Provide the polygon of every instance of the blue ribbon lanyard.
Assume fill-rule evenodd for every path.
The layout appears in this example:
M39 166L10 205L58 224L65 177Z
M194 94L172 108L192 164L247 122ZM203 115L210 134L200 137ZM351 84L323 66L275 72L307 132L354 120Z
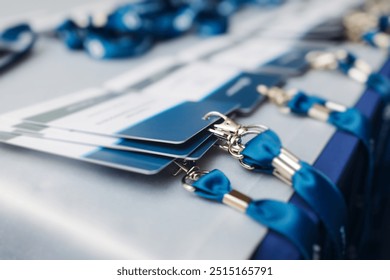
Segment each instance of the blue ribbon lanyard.
M315 51L311 52L307 55L307 59L313 69L319 69L338 70L352 79L360 83L365 84L368 88L377 92L386 103L390 103L390 79L379 73L373 71L368 63L358 58L353 54L344 50L340 50L335 52L331 52Z
M228 178L220 170L215 170L208 172L199 170L197 167L193 167L189 170L185 170L187 174L183 179L183 185L185 189L203 198L215 201L229 206L247 215L259 223L267 227L271 230L281 235L291 242L299 251L304 259L313 259L313 248L318 240L318 227L306 213L298 207L291 204L273 200L253 200L249 197L233 189Z
M92 15L87 25L83 26L70 19L66 20L56 28L56 33L63 41L68 48L73 50L83 49L91 56L98 59L107 59L131 57L143 54L153 47L155 43L177 37L193 30L201 36L215 36L228 32L230 16L244 5L249 4L254 4L262 6L273 6L283 4L283 0L268 0L264 1L248 0L223 0L219 1L209 0L198 0L194 1L176 0L163 1L145 0L139 2L123 5L106 15L105 20L96 21Z
M158 42L180 36L194 30L199 36L215 36L228 32L230 16L245 5L274 6L282 4L284 0L218 0L197 0L193 1L181 0L166 0L162 1L150 0L143 0L128 4L125 4L106 14L86 15L86 23L71 18L64 20L53 32L70 50L84 50L92 57L98 59L112 59L139 56L147 52Z
M32 49L36 41L36 36L29 26L30 25L25 24L21 24L9 28L0 33L0 73L4 70L13 65L25 57Z
M93 17L90 18L89 22L86 26L82 26L71 19L64 21L56 30L57 36L62 39L66 46L70 49L83 49L90 55L95 58L102 59L106 59L130 57L140 55L146 52L157 42L177 37L186 33L193 29L199 34L203 36L211 36L226 33L228 28L228 23L229 15L235 11L242 5L241 1L195 1L191 2L169 1L154 1L150 0L128 4L121 6L106 16L106 19L97 26Z
M371 142L372 136L371 125L368 119L358 110L354 108L348 108L340 104L328 101L320 97L308 95L301 91L292 90L286 91L278 87L268 88L262 84L258 89L261 94L268 97L273 103L282 108L282 111L288 111L301 116L307 116L330 124L334 126L338 129L353 135L359 139L363 144L365 148L368 160L368 164L366 180L362 194L365 199L365 222L369 223L369 214L371 210L372 184L375 160Z
M241 165L247 169L265 173L272 174L284 182L293 187L299 196L304 199L317 215L323 224L332 242L335 254L337 258L342 258L345 253L346 244L345 231L347 220L347 209L344 198L337 186L332 182L322 173L314 168L310 165L300 160L290 152L282 147L280 140L276 134L271 130L264 126L243 126L236 123L232 120L217 112L211 112L204 117L207 118L215 116L223 118L224 122L216 125L210 130L225 143L219 147L229 152L232 156L240 161ZM249 134L255 134L256 136L244 145L241 138Z
M368 154L370 158L372 154L370 141L372 136L370 122L360 111L354 108L348 108L343 105L329 101L317 96L312 96L300 91L291 90L287 91L277 87L268 88L261 84L258 88L259 93L266 97L284 111L289 110L288 111L301 116L307 116L320 121L326 122L334 126L338 129L356 136L364 145Z

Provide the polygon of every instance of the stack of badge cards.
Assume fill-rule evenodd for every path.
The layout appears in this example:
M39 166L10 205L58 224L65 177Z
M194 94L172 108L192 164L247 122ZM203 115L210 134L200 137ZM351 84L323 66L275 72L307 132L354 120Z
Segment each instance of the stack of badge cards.
M214 145L217 139L208 131L208 127L218 119L205 120L201 117L211 111L218 111L224 114L236 113L240 114L249 113L261 102L262 98L255 90L258 84L279 85L283 82L282 76L274 75L246 73L233 68L216 65L205 62L199 62L184 64L169 58L163 58L135 70L122 76L107 82L101 88L85 90L37 105L4 114L0 118L0 141L14 145L144 174L155 174L162 170L176 159L198 160Z

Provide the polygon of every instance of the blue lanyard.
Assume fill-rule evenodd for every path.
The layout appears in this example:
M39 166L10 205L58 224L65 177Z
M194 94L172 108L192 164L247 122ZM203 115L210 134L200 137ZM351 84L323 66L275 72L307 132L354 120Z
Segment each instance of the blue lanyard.
M342 258L345 253L346 243L345 234L347 219L347 208L343 197L339 189L323 174L308 164L298 159L288 151L282 147L279 137L272 131L266 127L262 126L241 126L225 116L216 112L212 112L204 116L207 118L213 116L223 117L224 122L216 125L210 130L226 144L220 146L226 150L234 157L238 159L243 166L247 169L269 174L273 174L284 182L292 186L297 193L303 198L318 216L324 225L332 241L335 254L337 258ZM242 144L242 137L249 134L258 134L246 144Z
M372 135L370 122L360 111L354 108L348 108L338 103L332 102L317 96L308 95L302 91L293 92L289 92L277 87L269 88L262 85L257 88L261 94L268 97L270 101L283 108L288 108L290 112L303 116L308 116L315 119L326 122L334 126L340 130L351 134L358 138L363 143L367 150L368 155L372 155L370 142Z
M273 200L253 200L249 197L233 189L228 178L220 170L215 170L208 172L196 170L189 172L183 180L183 184L186 189L201 197L221 203L232 207L244 213L259 223L267 227L271 230L283 236L295 245L305 259L312 259L313 253L313 247L316 243L318 239L318 230L316 225L304 211L297 207L291 204Z
M371 125L368 119L358 110L354 108L348 108L342 105L328 101L320 97L308 95L301 91L295 92L288 92L276 87L270 89L265 86L259 86L258 89L260 93L268 97L272 102L281 107L288 108L290 112L303 116L308 116L321 121L327 122L340 130L353 135L359 139L363 144L365 148L368 160L368 167L364 191L366 213L369 213L371 208L370 204L372 193L371 188L375 162L374 155L371 143L372 135ZM368 223L369 215L366 215L366 220Z
M226 33L229 27L229 16L246 4L267 5L275 6L285 2L280 0L268 0L264 1L250 0L224 0L220 1L206 0L187 1L175 0L163 1L145 0L139 2L122 5L106 16L106 21L96 26L92 15L87 26L81 26L71 19L66 20L56 28L56 33L63 41L68 48L74 50L83 49L91 56L98 59L108 59L138 56L150 50L155 43L177 37L192 31L196 32L201 36L213 36Z
M308 61L313 69L330 69L332 70L337 69L344 74L356 81L365 84L368 88L373 90L380 95L384 102L390 102L390 79L379 73L373 72L370 66L364 61L358 58L353 54L344 50L340 50L335 52L328 52L316 51L310 52L307 56Z
M98 59L114 59L138 56L147 52L158 42L178 37L189 32L194 31L201 36L215 36L228 32L230 16L245 5L274 6L282 4L284 0L222 0L218 1L210 0L197 0L193 1L181 0L167 0L163 1L149 0L143 0L136 2L122 5L102 17L95 18L94 15L89 15L87 24L80 24L70 18L65 20L55 28L54 33L70 50L84 50L92 57ZM28 28L34 36L34 42L36 35ZM29 49L33 46L32 42Z
M337 59L338 63L338 69L343 73L360 82L365 82L368 88L372 89L378 93L382 98L386 102L390 102L390 79L379 73L373 72L368 70L365 62L359 59L353 54L349 52L345 52L345 54ZM354 73L359 73L358 75L354 75Z
M0 72L4 70L13 65L25 57L32 49L36 41L36 35L32 31L28 24L21 24L9 28L0 33Z

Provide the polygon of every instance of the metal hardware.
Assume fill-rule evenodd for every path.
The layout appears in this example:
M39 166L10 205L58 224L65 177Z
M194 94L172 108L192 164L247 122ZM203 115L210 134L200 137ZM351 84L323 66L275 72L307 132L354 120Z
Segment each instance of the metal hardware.
M247 196L242 193L235 190L233 190L229 193L224 195L223 200L222 202L226 205L227 205L243 213L245 213L247 209L249 204L252 200L251 198Z
M270 101L280 107L285 107L286 105L292 98L297 92L297 90L293 89L286 91L279 87L272 87L270 88L264 85L260 85L257 87L257 91L264 96L268 97Z
M272 162L272 166L274 167L273 175L285 183L291 186L292 186L292 177L294 176L295 172L299 170L301 167L299 159L289 151L283 148L282 147L280 154L276 157L274 158Z
M376 34L374 35L372 40L373 44L379 48L387 50L390 48L390 35L382 32L376 32Z
M214 112L210 112L202 118L206 120L212 117L218 117L223 119L223 122L218 124L214 124L214 127L208 130L218 137L223 143L218 146L222 149L228 152L235 158L239 160L241 165L246 169L253 170L254 168L248 165L243 162L243 156L241 153L245 146L242 142L242 138L247 135L254 134L259 134L269 129L268 127L261 125L255 125L243 126L235 122L231 119L224 115L218 112L212 111Z
M269 129L266 127L261 125L243 126L238 124L224 115L217 112L209 112L204 118L208 118L212 116L216 116L222 118L224 121L220 124L215 124L213 129L209 130L219 137L225 143L219 147L229 152L234 158L238 159L241 165L248 170L252 170L255 168L243 162L243 156L241 153L245 146L242 142L242 137L252 134L259 134ZM291 186L292 182L292 178L296 171L301 168L300 162L298 158L286 149L282 148L280 154L272 160L272 165L274 168L273 174L282 181ZM233 198L229 197L226 198L229 203L233 203Z
M179 168L179 172L176 172L176 175L183 171L187 174L182 178L182 185L184 189L190 192L195 192L197 188L193 187L193 183L198 180L204 175L209 173L210 171L202 170L196 165L187 166L187 162L181 163L177 161L173 161ZM245 213L248 206L252 199L244 194L235 190L233 190L223 196L222 203L231 207L243 213Z
M327 70L332 70L337 69L338 65L337 55L333 52L319 51L310 51L306 56L306 61L312 66L310 67L314 69Z
M185 172L185 176L183 176L182 181L183 188L190 192L195 192L196 190L192 185L192 183L198 180L202 176L210 172L209 171L203 170L202 170L192 162L190 166L186 166L189 164L186 160L182 163L181 163L177 161L172 161L178 166L179 170L172 175L176 176L179 174L183 171Z
M314 104L309 110L308 112L308 116L314 119L325 122L329 119L329 114L330 114L332 110L331 110L326 107L319 104Z
M259 85L257 89L261 94L268 97L271 102L282 108L291 110L287 106L287 104L298 91L296 89L292 89L287 91L282 89L283 88L275 87L269 88L263 85ZM336 103L327 101L324 105L319 104L315 104L309 109L308 114L309 117L325 122L329 119L329 114L333 111L343 112L347 110L346 106Z
M348 52L344 50L338 50L333 52L315 51L310 52L306 55L306 59L313 69L328 70L334 70L338 68L339 64L346 60L348 57ZM365 83L368 79L369 75L372 73L372 69L370 65L364 61L360 59L356 59L351 67L348 71L347 75L351 78L361 83Z

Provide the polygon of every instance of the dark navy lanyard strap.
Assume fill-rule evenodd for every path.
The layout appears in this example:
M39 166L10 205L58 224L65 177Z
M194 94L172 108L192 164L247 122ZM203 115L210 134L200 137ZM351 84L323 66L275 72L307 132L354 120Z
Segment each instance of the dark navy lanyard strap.
M345 201L338 187L323 174L308 164L300 160L282 147L279 137L267 127L261 126L242 126L236 123L232 120L216 112L210 112L206 117L216 116L224 118L224 123L216 124L209 130L225 142L221 147L228 151L232 156L238 159L243 166L247 169L274 175L286 183L292 186L297 193L303 198L318 216L325 227L331 239L336 257L342 258L345 253L346 244L345 235L345 231L347 220L347 210ZM247 143L243 144L242 139L247 134L258 134Z
M16 63L28 54L29 54L33 47L36 41L36 35L31 29L29 25L25 24L21 24L8 28L1 33L0 34L0 72L6 69Z
M390 34L390 15L383 15L379 17L378 22L378 29L382 32Z
M291 204L273 200L253 200L249 197L233 189L228 178L220 170L214 170L210 172L206 172L195 170L189 172L183 179L183 184L186 189L201 197L227 205L247 215L259 223L265 226L289 240L299 251L305 259L313 259L313 248L318 240L318 227L306 213L301 209Z

